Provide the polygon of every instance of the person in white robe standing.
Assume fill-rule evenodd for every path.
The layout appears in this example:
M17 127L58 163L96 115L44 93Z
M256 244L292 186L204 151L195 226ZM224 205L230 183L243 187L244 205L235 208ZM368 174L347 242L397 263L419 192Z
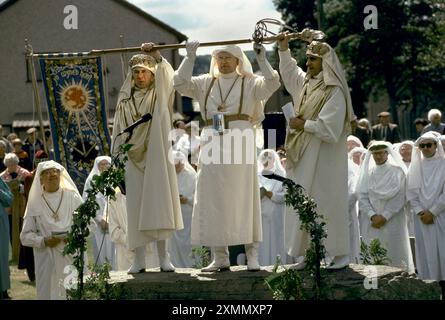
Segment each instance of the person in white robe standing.
M407 169L408 170L410 166L412 153L412 149L414 148L414 142L410 140L406 140L400 143L395 148L393 144L394 150L400 154L405 165ZM409 235L410 237L414 237L414 226L413 221L414 213L411 208L408 201L407 201L405 209L405 212L407 216L407 220Z
M172 262L175 266L183 268L190 268L197 264L196 263L192 256L191 233L191 228L193 207L195 191L196 177L196 172L190 164L184 154L180 150L173 153L175 165L177 175L178 185L184 229L175 231L169 243L169 251Z
M65 239L72 225L73 213L82 203L82 199L74 183L64 167L54 161L50 160L39 163L36 170L35 177L30 190L20 239L24 246L33 247L34 251L37 299L42 300L57 300L66 298L66 291L63 284L66 275L64 271L65 267L72 264L72 257L68 255L63 255L65 244Z
M374 239L378 239L383 247L387 250L387 256L389 260L389 265L401 268L410 273L414 273L414 267L412 253L410 246L405 210L405 199L406 168L401 157L397 152L393 150L391 143L383 141L373 141L370 145L366 156L362 165L357 183L356 191L358 195L360 209L362 213L368 217L366 224L363 228L362 241L368 245Z
M274 265L278 255L282 263L287 262L284 244L284 198L286 193L281 181L270 179L264 176L273 173L285 177L286 174L277 152L271 149L265 149L258 155L258 166L260 190L263 240L260 244L259 251L259 259L260 265L265 266Z
M116 270L119 271L128 270L134 260L135 250L130 250L128 247L128 242L126 233L127 231L127 218L126 197L118 186L115 190L115 200L109 199L105 206L104 215L104 219L109 222L109 231L112 242L113 241L116 251L115 258ZM152 242L146 245L146 251L145 264L147 268L154 268L159 265L159 263L153 243Z
M201 145L199 157L195 203L193 211L191 240L193 245L203 245L211 247L213 259L209 266L202 269L203 272L209 272L229 270L230 264L228 246L245 244L247 260L247 268L250 272L259 270L258 255L259 243L262 239L260 198L257 171L255 133L255 129L264 119L264 104L280 85L279 76L266 59L264 46L255 47L256 58L263 76L254 75L249 61L239 46L231 45L213 50L209 73L192 77L192 73L199 42L193 41L186 44L187 56L181 64L174 77L174 85L178 93L198 100L202 117L207 125L201 132ZM217 127L219 122L226 128L216 133L212 126ZM214 117L224 117L224 121L212 122Z
M358 264L360 257L360 232L358 216L358 201L355 189L359 171L359 166L350 159L348 159L348 203L349 221L350 247L350 263L354 263Z
M445 297L445 164L444 151L439 137L431 131L422 135L415 143L412 155L411 164L408 172L407 193L408 200L415 215L413 219L414 223L416 264L418 275L421 279L438 281L442 289L442 298Z
M168 139L172 124L172 106L174 98L173 81L173 69L166 59L161 56L159 50L152 50L154 43L144 43L141 49L148 54L136 54L130 60L128 74L120 91L114 120L112 153L117 153L119 145L123 143L125 134L119 135L123 130L136 122L148 113L152 116L151 121L138 126L133 130L128 143L132 144L126 164L125 178L127 203L128 225L127 233L129 249L135 250L136 254L128 273L137 273L145 271L145 262L146 246L149 242L156 241L159 261L161 271L168 272L174 271L174 267L170 261L167 241L175 231L183 228L179 199L179 195L175 170L171 157L171 144Z
M327 238L324 243L328 255L333 257L331 265L327 268L338 269L348 266L350 249L349 243L347 147L346 138L351 129L350 124L354 117L349 90L343 69L333 48L326 43L312 41L307 48L307 72L303 71L291 56L287 32L279 35L280 74L287 90L292 96L296 116L290 119L286 140L287 159L286 164L287 177L303 187L308 194L317 204L317 212L326 218ZM285 232L286 246L289 255L296 257L304 256L309 244L309 235L300 229L300 221L292 208L287 207L285 217ZM303 269L306 265L306 261L291 266L296 269Z
M113 242L111 240L109 232L109 222L104 217L104 212L107 200L107 199L101 192L96 195L96 201L100 207L96 212L96 214L93 223L91 224L92 234L93 254L94 264L101 265L108 262L113 270L115 269L115 250ZM91 184L94 176L97 176L106 170L111 166L111 158L108 156L100 156L95 159L92 170L86 180L82 196L83 200L86 201L88 196L87 191L91 189Z

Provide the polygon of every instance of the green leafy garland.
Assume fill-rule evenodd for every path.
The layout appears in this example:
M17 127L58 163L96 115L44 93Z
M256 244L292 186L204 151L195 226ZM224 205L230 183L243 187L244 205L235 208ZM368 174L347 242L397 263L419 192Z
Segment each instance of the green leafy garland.
M303 187L293 182L292 180L274 175L270 175L269 177L282 181L283 185L286 189L285 201L286 205L292 207L298 215L301 223L300 229L308 233L311 239L309 247L306 251L305 256L306 265L305 270L315 277L312 288L314 295L314 299L319 300L324 296L324 284L322 283L321 266L321 262L326 256L326 250L323 241L327 236L325 229L325 224L324 217L316 212L317 205L314 200L307 195ZM295 270L288 269L283 272L283 279L279 281L273 277L268 280L274 279L275 284L287 284L290 280L294 280L301 284L301 279L296 275ZM294 294L284 294L284 296L302 297L301 290L293 289ZM277 290L287 291L283 288ZM276 272L276 266L273 271ZM271 287L270 283L267 284Z
M78 274L76 294L74 294L74 298L79 300L83 298L84 282L84 256L87 249L87 239L90 233L88 226L99 208L99 204L96 201L96 195L101 193L108 198L115 199L115 188L119 186L124 180L125 174L125 163L128 159L127 152L133 146L130 144L124 144L119 147L119 153L112 158L112 166L107 170L98 175L93 177L91 184L91 188L87 192L87 200L77 208L73 214L73 223L67 239L67 243L64 249L64 255L73 255L73 264L77 270Z

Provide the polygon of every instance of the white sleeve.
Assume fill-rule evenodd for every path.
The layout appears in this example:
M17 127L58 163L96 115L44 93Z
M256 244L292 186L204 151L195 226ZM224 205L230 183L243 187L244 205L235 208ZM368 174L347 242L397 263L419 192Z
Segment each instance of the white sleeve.
M279 204L283 204L285 201L285 195L286 193L281 183L281 188L278 189L277 192L273 192L273 194L271 198L271 202L272 201Z
M438 216L440 214L444 211L445 211L445 181L443 181L443 183L441 193L438 198L434 201L433 206L429 209L434 216Z
M279 66L280 74L286 89L292 96L295 102L299 96L303 86L304 80L306 73L298 66L296 61L291 56L290 49L285 51L278 51L280 59Z
M45 248L44 237L38 234L38 229L36 223L36 217L32 216L26 216L24 219L22 230L20 234L20 238L22 245L30 247L39 248Z
M369 220L373 215L377 214L376 213L369 200L369 197L367 193L360 193L359 195L358 193L359 206L359 210L365 214L369 217Z
M109 229L110 237L113 242L119 244L126 245L126 234L122 227L121 227L117 216L118 214L116 207L116 201L112 200L111 199L108 203L108 205Z
M326 143L337 143L339 140L344 128L346 112L346 102L343 93L339 87L336 87L333 91L331 96L321 110L316 120L305 120L304 131L311 133L321 140Z

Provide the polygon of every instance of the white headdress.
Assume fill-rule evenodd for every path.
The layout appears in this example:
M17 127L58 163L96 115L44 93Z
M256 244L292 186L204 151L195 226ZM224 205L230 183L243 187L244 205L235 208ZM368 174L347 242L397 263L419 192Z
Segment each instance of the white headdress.
M436 144L436 151L431 160L438 159L444 160L444 152L443 147L440 141L440 135L433 131L429 131L424 134L415 141L414 147L412 151L411 160L407 182L407 196L410 201L415 195L419 193L422 185L422 181L423 181L421 164L423 157L421 150L419 148L419 144L426 140L433 140ZM424 186L428 189L428 187L433 188L432 190L424 190L424 196L426 199L431 198L436 194L437 190L433 190L436 188L437 184L432 182ZM427 177L431 179L439 178L438 174L437 176Z
M195 169L192 167L188 160L186 156L183 152L179 151L173 151L172 154L174 162L174 164L181 163L185 164L184 165L184 170L190 172L196 173Z
M348 158L352 160L353 156L355 153L359 153L363 155L363 154L367 153L367 149L363 147L354 147L354 148L350 150L348 154Z
M276 174L284 177L286 174L285 170L282 165L280 159L280 158L276 151L272 149L264 149L266 150L262 150L258 157L258 173L261 174L269 174L274 173ZM264 164L267 160L269 166L265 167L264 168Z
M134 86L132 70L137 67L145 68L150 71L155 75L156 73L157 65L155 60L152 56L144 54L137 54L132 57L129 61L129 67L127 73L126 78L120 90L118 98L117 105L123 100L128 100L131 96L131 91Z
M236 71L239 75L246 76L252 76L253 72L251 64L247 57L241 49L241 48L235 45L228 45L217 49L212 52L212 57L210 65L209 74L213 77L219 77L219 72L218 67L216 61L216 55L221 52L226 52L232 55L237 58L239 62Z
M96 157L92 169L85 182L83 192L85 196L85 192L91 188L91 184L92 180L95 175L100 175L101 173L99 167L99 163L104 160L106 160L110 165L111 163L111 157L107 156L98 156L100 157Z
M351 127L350 123L355 117L352 105L351 97L344 70L333 48L329 44L317 41L312 41L307 48L306 54L316 56L322 59L322 70L324 82L326 86L338 86L342 91L346 100L346 115L345 124L349 132Z
M75 184L68 173L63 166L52 160L48 161L40 162L37 167L32 185L29 193L27 205L25 212L25 216L35 216L40 214L39 208L45 207L46 205L42 197L44 190L41 181L41 172L51 169L56 169L60 171L60 187L64 190L71 190L75 192L81 197Z
M376 165L373 158L371 157L373 149L384 150L388 152L388 159L386 163L395 166L400 167L406 175L407 171L406 167L399 153L392 149L392 144L386 141L373 141L370 145L363 161L360 168L360 173L357 181L356 190L357 193L366 193L369 191L370 173ZM385 183L389 185L389 181L382 181ZM381 191L384 192L383 188Z

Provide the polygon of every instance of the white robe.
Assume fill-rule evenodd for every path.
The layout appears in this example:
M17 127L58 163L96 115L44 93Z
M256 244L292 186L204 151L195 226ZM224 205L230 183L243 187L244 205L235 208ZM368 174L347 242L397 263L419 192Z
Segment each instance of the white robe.
M65 244L61 241L56 247L50 248L45 246L44 241L44 237L51 237L53 232L68 232L72 223L72 215L74 211L83 202L78 194L71 190L64 190L63 200L59 210L60 222L55 222L51 215L48 208L42 207L35 207L28 206L20 237L22 244L26 246L33 247L35 264L37 299L42 300L57 300L66 298L66 292L64 286L64 279L69 275L64 273L64 268L69 265L72 265L72 257L67 255L62 255ZM61 188L58 191L50 194L45 194L52 208L56 208L60 197Z
M119 189L116 193L116 200L110 200L106 206L107 208L106 212L107 216L105 216L109 222L109 233L116 249L116 271L125 271L129 269L134 260L135 253L128 248L128 242L126 233L127 227L126 195L123 195ZM147 244L146 259L146 268L152 268L159 266L157 255L154 249L153 243Z
M355 186L357 179L359 168L352 160L348 159L348 208L349 216L350 248L350 263L359 263L360 259L360 232L358 216L358 200L357 195L355 192Z
M324 243L328 256L350 255L349 240L347 166L347 147L346 143L347 131L345 127L346 111L346 99L340 88L336 86L315 120L305 120L304 132L310 133L309 143L295 167L286 170L287 177L304 187L309 196L313 198L317 204L317 212L325 217L326 223L327 238ZM300 229L300 222L296 213L292 208L286 206L285 221L285 241L288 254L295 257L304 256L309 244L309 235ZM306 74L296 64L289 51L279 51L280 59L280 73L286 89L292 96L295 106L297 106Z
M175 267L184 268L191 268L196 264L192 256L191 233L192 214L196 181L196 173L193 171L188 171L184 169L177 175L180 196L181 195L189 200L186 204L181 204L182 217L184 225L184 229L176 231L169 242L169 250L171 262Z
M363 228L362 240L368 245L373 239L379 239L381 246L387 250L387 256L390 260L389 265L402 268L410 273L414 273L414 267L407 226L405 213L404 209L405 205L405 174L401 168L387 162L384 164L371 168L369 174L369 193L359 193L359 199L360 211L368 217L366 224ZM379 214L385 217L387 221L384 226L379 229L372 227L371 217L375 214Z
M104 211L106 208L106 198L103 194L99 193L96 196L96 201L99 205L99 209L96 211L96 215L94 219L94 223L92 223L90 228L92 232L93 240L93 264L97 261L97 265L102 265L107 262L110 263L112 270L115 270L115 249L110 237L109 230L104 233L100 225L100 221L104 219ZM82 196L86 202L87 196L86 189Z
M114 144L118 145L123 142L121 137L117 138L116 134L132 123L129 117L130 110L137 108L140 115L151 111L153 118L147 125L141 125L136 128L129 142L134 145L130 150L125 172L128 221L128 228L127 232L129 248L134 249L145 245L155 240L168 240L175 230L183 229L175 169L169 158L169 152L171 152L171 143L168 139L171 126L171 107L174 96L172 84L173 70L169 63L164 58L157 66L155 77L155 89L149 89L145 95L143 91L135 92L135 107L132 100L128 98L129 93L121 90L125 98L117 105L113 131ZM154 93L156 97L153 108L151 103ZM117 146L113 146L113 152L117 152Z
M202 160L212 146L217 158L233 154L234 146L219 149L220 140L227 139L227 134L220 136L213 136L209 139L211 130L203 129L201 135L201 145L198 168L196 192L192 222L191 240L193 245L224 246L246 244L262 240L260 199L257 173L256 152L255 141L248 141L242 150L244 154L254 155L252 161L247 163L245 155L241 164L221 164L215 163L203 164ZM253 125L261 122L264 118L264 103L280 86L279 75L275 71L273 76L270 80L260 76L245 77L242 113L251 116L251 121L240 120L229 122L229 129L237 128L243 131L246 135L255 137ZM175 75L174 81L176 90L183 95L196 99L199 103L202 117L207 120L212 118L221 102L218 86L215 81L207 102L207 115L204 111L205 99L212 77L208 74L190 78L188 76L193 68L193 62L187 58L182 64ZM241 76L225 101L228 115L237 114L241 95ZM219 77L222 92L227 93L236 78L236 73Z
M274 265L278 254L281 258L281 262L286 264L286 254L284 244L284 201L285 191L283 187L282 182L264 177L260 175L259 178L260 186L264 187L267 191L271 191L274 195L270 198L264 196L261 200L262 228L263 234L263 240L260 244L258 252L260 265L265 266Z
M416 256L416 266L419 278L427 280L445 280L445 160L434 158L424 158L421 163L422 178L423 178L420 192L415 192L407 195L412 199L409 202L416 215L413 217L416 242L415 250ZM427 209L428 209L434 214L434 223L426 226L416 214ZM408 175L412 174L409 170Z

